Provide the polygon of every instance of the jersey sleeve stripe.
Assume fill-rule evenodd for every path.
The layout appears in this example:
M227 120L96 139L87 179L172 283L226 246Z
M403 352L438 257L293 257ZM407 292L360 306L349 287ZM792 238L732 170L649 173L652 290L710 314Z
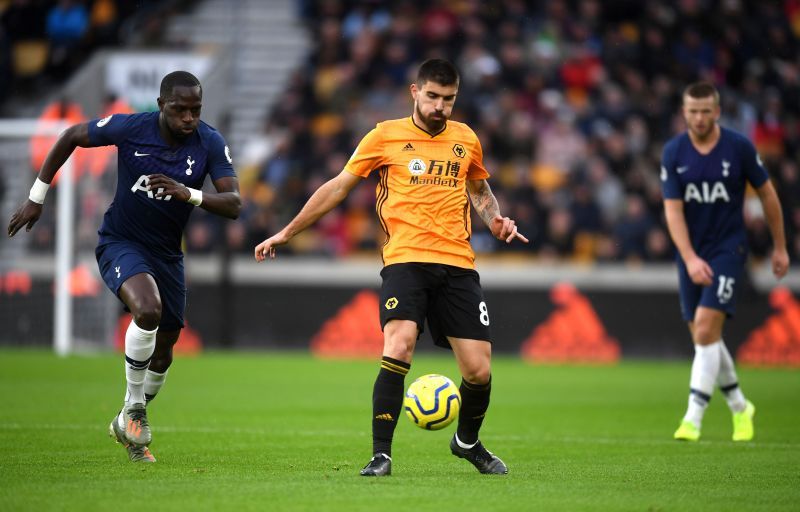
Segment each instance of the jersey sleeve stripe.
M387 165L383 165L380 171L379 192L376 204L376 212L382 228L386 235L386 239L383 245L384 248L389 242L390 235L386 221L382 213L382 209L387 199L389 194L388 179L389 169Z
M465 202L463 212L463 218L465 233L465 238L468 242L471 239L469 226L470 204L469 197L465 195Z

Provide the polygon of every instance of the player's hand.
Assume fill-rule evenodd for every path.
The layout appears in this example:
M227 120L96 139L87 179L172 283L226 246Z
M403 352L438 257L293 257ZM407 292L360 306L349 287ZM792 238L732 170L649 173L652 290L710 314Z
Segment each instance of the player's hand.
M185 185L163 174L154 174L148 176L148 187L153 191L156 198L162 198L167 196L171 196L177 200L188 202L191 196L191 194Z
M41 215L43 207L43 205L26 199L26 201L12 216L8 228L8 236L12 237L24 226L26 226L26 231L30 231Z
M510 243L515 237L525 243L530 242L525 236L518 232L515 221L508 217L504 217L499 214L492 219L492 223L490 227L492 234L498 239Z
M713 271L706 261L699 257L696 256L685 262L686 264L687 271L693 283L697 285L708 286L712 284L713 280Z
M789 257L785 248L777 248L773 250L772 257L772 270L775 277L779 280L787 274L789 267Z
M256 246L254 251L254 255L257 262L263 261L268 257L273 260L276 256L276 247L282 245L286 244L289 240L280 233L265 240Z

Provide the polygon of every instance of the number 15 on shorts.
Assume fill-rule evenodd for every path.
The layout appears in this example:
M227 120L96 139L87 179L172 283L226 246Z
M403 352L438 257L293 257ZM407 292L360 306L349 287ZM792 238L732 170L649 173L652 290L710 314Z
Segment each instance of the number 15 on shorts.
M721 304L727 303L733 297L734 289L735 279L731 277L720 275L718 279L717 296Z

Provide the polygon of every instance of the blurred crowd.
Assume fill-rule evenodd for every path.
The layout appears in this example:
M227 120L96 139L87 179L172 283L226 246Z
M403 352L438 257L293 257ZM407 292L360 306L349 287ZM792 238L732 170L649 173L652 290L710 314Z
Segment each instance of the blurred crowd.
M163 21L168 18L165 14L192 2L186 0L0 0L0 104L14 94L44 93L51 86L57 86L82 64L93 51L99 48L127 44L151 44L158 41L158 34L163 32Z
M783 205L790 256L796 265L800 260L800 0L648 0L540 0L426 0L304 0L296 3L314 47L290 81L259 132L245 146L232 148L244 199L243 214L238 222L226 222L198 208L188 226L186 244L188 251L251 254L255 245L284 226L322 183L340 172L360 139L379 121L409 116L413 108L408 88L421 61L433 57L447 58L457 64L462 78L453 119L470 124L481 140L491 185L504 214L513 218L532 243L507 245L494 239L480 219L474 217L472 243L477 252L544 261L585 262L669 262L675 255L663 219L659 175L661 150L667 139L685 129L680 113L680 94L686 84L700 79L713 82L721 91L723 125L746 134L755 144L775 184ZM189 0L127 2L119 0L0 0L2 46L32 37L46 38L50 54L43 73L60 73L55 50L63 44L72 48L64 65L71 69L83 54L100 44L114 44L124 37L126 22L165 3L187 7ZM384 239L374 210L376 175L350 193L344 204L291 242L283 253L334 257L376 253ZM754 262L768 257L772 241L756 196L751 192L744 211ZM84 238L94 240L95 223L91 221ZM43 234L40 249L49 246L51 239Z
M663 218L658 170L663 143L685 128L679 111L681 91L690 81L711 80L722 91L722 125L745 133L755 143L782 199L792 261L800 261L800 176L798 172L800 96L800 0L746 2L742 0L616 1L583 0L501 1L458 0L381 2L370 0L307 0L300 7L315 46L307 61L294 76L258 135L241 151L238 167L246 204L242 220L222 229L211 216L200 216L191 224L187 240L190 251L212 251L216 234L226 235L228 248L245 253L292 218L318 186L340 172L361 137L382 120L409 116L413 107L408 90L419 62L434 56L454 61L463 75L453 118L470 124L481 140L491 184L504 214L515 218L531 245L496 242L479 219L473 218L473 245L478 252L513 254L545 260L584 262L643 262L672 260L674 254ZM354 191L344 204L291 243L288 252L340 257L380 248L383 236L374 214L374 176ZM744 209L754 257L768 257L772 240L755 194L751 194Z

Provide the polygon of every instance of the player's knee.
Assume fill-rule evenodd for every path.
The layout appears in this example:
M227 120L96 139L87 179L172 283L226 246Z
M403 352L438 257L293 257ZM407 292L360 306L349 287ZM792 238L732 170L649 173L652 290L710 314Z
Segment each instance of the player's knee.
M712 326L700 324L696 324L692 332L694 343L704 345L712 343L720 339L721 335Z
M415 340L400 336L392 336L384 340L384 354L395 359L403 361L411 361L415 346Z
M134 320L139 327L146 330L152 330L158 328L161 318L161 306L160 302L156 301L148 304L143 304L133 312Z
M491 373L489 365L484 365L470 365L463 369L465 373L461 376L468 382L477 385L485 385L490 381Z
M399 323L391 322L384 328L384 355L400 360L410 362L415 348L417 334L416 325L409 323Z

